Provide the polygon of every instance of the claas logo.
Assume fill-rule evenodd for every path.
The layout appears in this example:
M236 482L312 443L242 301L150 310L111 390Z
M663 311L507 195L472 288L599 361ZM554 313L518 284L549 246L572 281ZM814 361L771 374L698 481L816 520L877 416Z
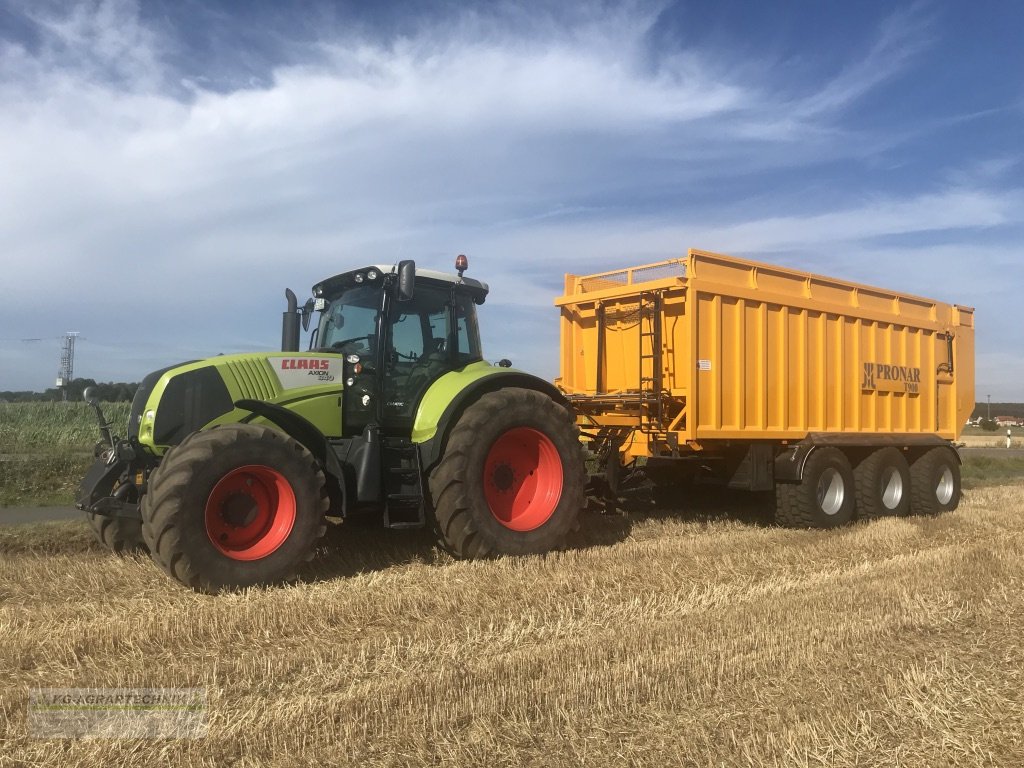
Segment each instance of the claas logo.
M326 359L297 358L292 359L280 359L281 366L281 370L328 370L330 361Z

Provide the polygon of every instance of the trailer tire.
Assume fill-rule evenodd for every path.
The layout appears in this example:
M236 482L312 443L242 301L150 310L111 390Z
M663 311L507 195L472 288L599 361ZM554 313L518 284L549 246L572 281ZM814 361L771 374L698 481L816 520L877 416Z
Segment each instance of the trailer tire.
M910 468L903 454L895 447L885 447L872 452L857 465L854 470L857 515L865 520L893 516L904 516L910 513L911 483Z
M442 458L430 475L429 484L435 525L442 547L458 558L480 558L492 556L538 554L562 547L568 534L578 527L578 518L584 503L585 465L578 430L568 411L540 392L518 388L504 388L484 395L461 414L447 441Z
M269 427L246 424L229 424L190 434L167 455L151 476L141 506L144 536L153 559L168 575L195 590L212 594L231 589L276 584L293 579L299 567L313 556L317 542L326 533L325 513L329 506L325 475L307 448L289 436Z
M934 515L952 511L958 507L961 496L961 477L960 466L951 448L938 447L929 450L914 461L910 467L911 489L911 509L914 514Z
M813 450L808 457L804 467L802 481L798 483L783 483L776 486L776 523L787 527L831 529L844 525L852 519L855 509L855 481L850 462L842 451L832 446Z
M148 551L142 532L142 521L129 518L112 517L87 511L86 518L97 540L113 553L118 554L129 554Z

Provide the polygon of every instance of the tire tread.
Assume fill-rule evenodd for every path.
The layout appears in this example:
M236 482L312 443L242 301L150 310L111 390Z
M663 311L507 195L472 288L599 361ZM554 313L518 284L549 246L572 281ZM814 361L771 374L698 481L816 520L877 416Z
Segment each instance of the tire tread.
M550 548L562 548L569 531L577 529L579 511L583 505L585 466L577 428L569 412L542 393L520 388L504 388L484 395L464 411L450 434L441 459L430 474L428 487L433 501L434 523L442 545L449 553L460 558L481 558L504 554L525 554L535 549L531 547L522 548L509 542L516 534L509 531L507 540L500 540L482 526L475 515L484 513L474 507L467 481L469 466L476 451L481 450L479 435L485 426L500 415L514 423L529 423L542 414L548 430L571 440L571 445L578 446L579 454L575 457L562 457L563 462L570 461L578 464L576 469L569 469L563 485L563 498L568 500L564 513L572 516L564 533L560 535Z
M319 494L318 514L321 520L313 546L284 576L265 583L274 583L293 579L299 566L313 555L316 542L324 535L326 528L323 518L330 505L324 473L306 448L289 436L274 429L241 423L215 426L207 430L193 433L168 452L161 463L150 475L147 492L141 500L143 538L153 559L166 574L196 591L216 593L233 586L216 582L204 576L194 554L184 548L179 524L184 514L186 492L193 481L196 470L215 455L219 449L241 440L256 441L283 441L304 458Z

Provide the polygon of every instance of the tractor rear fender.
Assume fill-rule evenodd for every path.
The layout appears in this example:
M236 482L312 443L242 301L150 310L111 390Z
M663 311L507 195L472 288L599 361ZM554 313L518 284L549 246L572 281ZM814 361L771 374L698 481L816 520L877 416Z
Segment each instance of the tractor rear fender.
M428 389L418 404L412 438L419 446L421 468L426 476L441 457L450 431L465 410L485 394L504 388L519 388L537 391L549 397L560 405L568 407L568 402L554 385L540 378L524 372L505 368L490 368L483 371L476 370L475 375L462 377L456 372L441 378Z
M251 399L242 399L234 402L236 408L246 410L271 422L304 446L311 452L328 476L328 486L333 496L337 492L340 509L344 510L345 494L345 483L343 470L340 461L325 436L312 422L300 415L279 405Z

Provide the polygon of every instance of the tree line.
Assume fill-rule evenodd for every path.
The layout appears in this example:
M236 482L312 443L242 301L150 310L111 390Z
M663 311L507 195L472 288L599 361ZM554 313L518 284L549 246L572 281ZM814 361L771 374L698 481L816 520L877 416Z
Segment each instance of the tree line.
M99 400L105 402L112 402L131 401L139 385L138 383L112 382L98 382L90 378L76 378L67 386L67 400L81 401L85 388L92 387L96 389ZM58 401L64 398L62 390L58 388L49 388L43 392L23 391L0 391L0 402L35 402Z

